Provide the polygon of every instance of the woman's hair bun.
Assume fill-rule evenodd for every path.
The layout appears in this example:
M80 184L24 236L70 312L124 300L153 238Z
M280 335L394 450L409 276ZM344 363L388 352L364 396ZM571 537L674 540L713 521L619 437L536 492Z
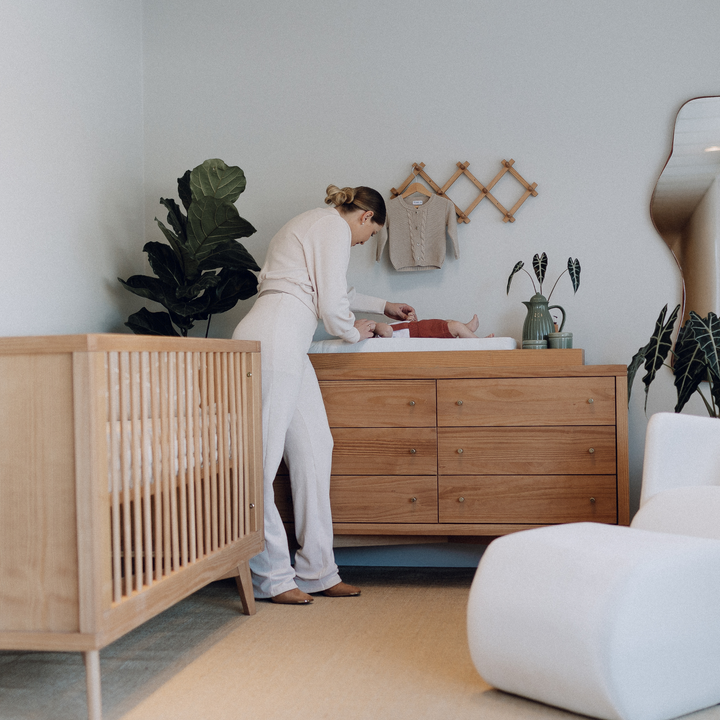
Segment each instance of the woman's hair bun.
M347 187L341 189L336 186L331 184L326 188L326 194L325 203L340 206L352 203L355 197L356 192L355 188Z

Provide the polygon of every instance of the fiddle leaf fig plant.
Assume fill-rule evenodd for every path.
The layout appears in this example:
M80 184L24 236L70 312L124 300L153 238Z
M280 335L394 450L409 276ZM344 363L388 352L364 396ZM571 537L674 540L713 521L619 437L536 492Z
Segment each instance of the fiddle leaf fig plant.
M524 269L524 262L520 261L516 263L508 279L506 293L509 294L511 283L515 274L521 270L526 273L531 280L535 292L542 294L543 285L548 264L547 254L543 252L542 255L535 254L532 261L533 268L539 284L539 289L536 287L535 282L529 272ZM566 273L568 273L573 286L574 294L579 289L581 267L579 261L570 257L567 263L567 267L556 280L547 299L549 300L560 278Z
M212 315L230 310L240 300L246 299L257 293L257 279L253 272L261 270L250 254L237 240L252 235L256 230L248 221L239 216L234 204L246 187L246 177L239 167L226 165L221 159L210 159L178 178L178 194L187 216L174 199L159 198L166 210L168 227L156 218L158 226L169 244L151 241L143 247L155 277L135 274L126 280L118 279L130 292L163 305L168 312L150 312L146 307L131 315L125 324L136 334L185 336L197 321L207 320L206 333L207 338Z
M634 355L628 367L628 402L636 373L643 364L646 372L642 380L645 386L645 406L646 410L649 387L661 367L669 367L673 373L677 399L674 411L679 414L694 393L698 393L711 417L720 417L720 320L712 311L704 319L691 310L688 319L679 331L673 349L672 336L680 308L679 304L666 320L667 304L656 321L655 328L649 342ZM701 387L703 382L708 382L708 393L707 398ZM671 353L674 361L670 365L665 361Z

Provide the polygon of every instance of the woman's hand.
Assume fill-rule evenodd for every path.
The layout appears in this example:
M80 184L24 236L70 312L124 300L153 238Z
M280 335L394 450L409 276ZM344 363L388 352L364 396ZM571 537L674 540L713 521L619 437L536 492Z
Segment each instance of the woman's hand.
M354 326L359 330L360 334L360 340L368 339L374 336L376 323L373 321L366 319L360 319L355 321Z
M415 309L410 305L403 303L396 303L386 302L384 312L387 317L398 320L405 321L416 321L417 319Z

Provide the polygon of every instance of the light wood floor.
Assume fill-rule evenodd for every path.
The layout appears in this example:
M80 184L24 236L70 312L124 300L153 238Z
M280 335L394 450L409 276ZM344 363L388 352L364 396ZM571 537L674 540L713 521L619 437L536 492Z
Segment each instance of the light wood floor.
M214 583L101 651L104 720L318 720L568 720L580 717L492 690L479 677L472 666L465 636L465 609L473 571L468 569L384 568L344 568L343 578L363 586L360 598L334 599L317 597L312 607L286 607L259 601L256 616L241 616L233 581ZM86 717L84 670L79 654L0 652L0 720L66 720ZM696 720L720 720L720 707L692 715Z

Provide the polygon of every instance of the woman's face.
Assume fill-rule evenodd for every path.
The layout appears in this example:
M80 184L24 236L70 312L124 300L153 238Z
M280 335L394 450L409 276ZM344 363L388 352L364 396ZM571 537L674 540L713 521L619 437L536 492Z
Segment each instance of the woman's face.
M361 245L368 241L372 237L381 229L381 226L376 223L370 218L363 223L362 220L353 227L351 225L351 246Z

